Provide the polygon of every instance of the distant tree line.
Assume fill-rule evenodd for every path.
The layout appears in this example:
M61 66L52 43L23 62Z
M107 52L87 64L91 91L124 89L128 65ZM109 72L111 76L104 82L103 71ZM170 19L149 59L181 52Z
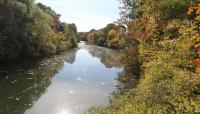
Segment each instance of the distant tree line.
M97 45L111 48L122 48L124 46L124 42L123 40L125 39L123 39L125 35L126 29L124 26L118 25L111 23L109 24L105 27L99 30L97 30L93 29L88 32L82 32L78 33L80 38L81 39L79 40L88 41L88 43Z

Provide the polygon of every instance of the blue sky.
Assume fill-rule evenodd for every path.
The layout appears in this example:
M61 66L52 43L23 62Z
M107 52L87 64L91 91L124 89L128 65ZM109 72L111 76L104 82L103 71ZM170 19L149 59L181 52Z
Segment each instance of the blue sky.
M119 8L118 8L120 5L118 0L36 0L36 2L40 2L48 6L49 6L58 13L61 14L61 21L69 23L74 23L77 25L78 31L88 31L94 28L95 29L99 29L104 27L109 23L116 21L118 18L119 20Z

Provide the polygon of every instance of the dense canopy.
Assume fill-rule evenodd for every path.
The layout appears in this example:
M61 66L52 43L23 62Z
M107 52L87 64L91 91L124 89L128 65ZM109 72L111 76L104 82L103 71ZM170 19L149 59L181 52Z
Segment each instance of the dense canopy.
M0 61L11 60L15 60L22 57L31 57L47 55L56 53L76 46L76 42L78 41L77 36L77 32L75 24L70 24L62 23L59 19L60 15L58 14L50 8L40 3L35 4L33 0L1 0L0 3Z

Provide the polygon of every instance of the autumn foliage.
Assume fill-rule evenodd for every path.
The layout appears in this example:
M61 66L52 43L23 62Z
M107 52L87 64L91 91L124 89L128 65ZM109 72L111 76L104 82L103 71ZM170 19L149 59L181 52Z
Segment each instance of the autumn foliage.
M200 42L200 31L199 27L200 15L200 4L198 0L121 0L124 5L122 15L123 17L121 22L127 24L128 28L125 39L127 40L123 55L123 63L133 68L136 62L133 56L138 57L140 66L140 77L139 82L136 86L132 86L128 89L124 88L125 90L121 93L114 93L111 97L111 105L108 107L93 108L88 111L89 114L155 114L196 114L200 113L200 76L198 72L200 68L200 57L199 52ZM138 51L133 50L138 48ZM134 54L139 53L139 56Z
M77 32L75 24L70 24L62 23L59 19L60 15L50 8L40 3L36 4L33 0L0 0L0 62L3 62L12 60L16 60L21 58L34 57L45 56L57 53L64 50L75 47L78 40L77 37Z
M188 10L188 14L195 16L195 19L198 21L200 21L200 4L196 4L198 5L195 5L189 8Z

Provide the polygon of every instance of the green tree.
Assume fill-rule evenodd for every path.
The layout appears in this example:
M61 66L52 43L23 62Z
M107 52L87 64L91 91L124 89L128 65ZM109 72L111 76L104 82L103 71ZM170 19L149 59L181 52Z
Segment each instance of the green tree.
M68 49L66 45L70 48L75 47L78 40L77 37L77 32L75 24L68 25L68 33L62 29L62 24L59 19L60 15L55 12L51 8L41 4L35 4L33 0L0 0L0 37L1 35L0 44L0 61L11 60L15 60L22 57L27 57L42 56L56 53L65 49ZM66 43L66 38L69 33L69 43ZM63 34L66 34L64 39Z

